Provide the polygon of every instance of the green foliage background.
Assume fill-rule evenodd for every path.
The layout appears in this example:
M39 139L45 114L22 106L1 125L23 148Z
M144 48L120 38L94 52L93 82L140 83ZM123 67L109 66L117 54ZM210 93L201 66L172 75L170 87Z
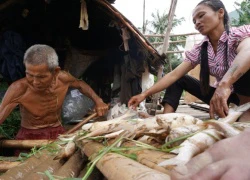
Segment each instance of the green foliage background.
M147 21L147 24L146 24L148 28L146 28L149 35L150 34L165 34L167 29L168 23L168 15L166 12L166 11L161 14L158 9L156 12L151 15L153 19L152 21ZM171 63L171 69L173 69L175 68L181 63L182 59L181 55L177 53L173 53L175 54L167 54L167 58ZM169 44L169 51L178 51L180 47L184 47L184 43L180 43L178 44ZM178 19L175 17L174 17L172 25L173 28L180 26L185 19L184 18L180 18ZM164 37L151 37L148 39L151 43L162 42L164 41ZM184 40L187 38L184 36L179 36L177 37L170 37L170 41L175 41ZM164 68L164 72L167 73L169 72L170 68L168 63L167 63ZM156 48L157 50L157 46L155 46Z
M238 13L239 14L239 18L237 19L233 19L232 22L232 26L239 26L243 25L250 24L250 2L249 0L245 0L240 3L235 2L235 6L236 5L238 9L236 10Z
M0 125L0 135L1 135L7 138L8 139L14 139L15 136L20 127L21 117L20 118L20 113L18 109L15 109L7 118L4 122L4 123Z
M17 106L12 112L0 126L0 136L3 136L7 138L8 139L14 139L15 136L20 127L21 118L19 109ZM8 87L8 84L4 82L0 82L0 91L6 91Z

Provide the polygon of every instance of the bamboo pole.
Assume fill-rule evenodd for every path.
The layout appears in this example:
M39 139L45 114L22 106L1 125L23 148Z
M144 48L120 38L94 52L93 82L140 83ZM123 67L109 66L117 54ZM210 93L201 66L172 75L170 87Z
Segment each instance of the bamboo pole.
M75 152L64 165L53 174L54 176L58 176L64 178L72 178L77 177L80 173L80 172L83 168L84 162L86 162L86 157L83 157L80 150L79 150Z
M50 153L46 150L45 150L41 152L36 156L34 155L28 159L21 163L15 167L8 170L7 172L0 176L0 180L13 179L23 179L26 174L30 172L39 165L43 162L47 160L50 156L51 157Z
M113 153L108 153L102 158L100 160L97 164L97 166L107 179L112 180L118 180L116 179L125 180L135 180L133 179L140 180L146 180L144 179L151 180L156 180L154 179L161 180L170 180L170 176L159 171L157 171L141 164L133 160L121 155ZM123 171L126 170L125 172Z
M38 147L38 148L46 145L54 141L50 140L1 140L0 143L1 147L7 148L11 148L26 149L30 149L34 147Z
M181 36L186 36L199 34L201 33L191 32L193 33L189 33L177 34L171 34L168 36L172 37ZM148 37L164 37L167 35L161 34L146 34L143 36Z
M161 166L158 166L159 163L167 159L169 159L175 157L176 155L159 151L143 149L144 150L140 150L134 151L133 149L126 152L129 154L131 154L133 153L137 155L137 161L144 165L161 172L168 174L170 174L170 169L167 169ZM127 147L134 147L137 145L133 142L126 142L122 144L124 145L122 146Z
M25 175L23 179L28 180L45 179L47 179L45 174L41 173L42 172L48 171L52 174L60 168L65 162L62 160L56 160L52 159L56 156L52 156L45 161L44 161L38 166L30 172Z
M110 180L130 180L134 179L141 180L145 179L150 180L170 180L170 179L169 175L156 170L152 169L137 162L124 156L118 155L120 154L111 153L107 153L100 159L96 165L106 178ZM94 154L99 152L103 147L100 143L94 142L89 142L84 145L83 149L85 154L89 157L94 158Z
M184 43L187 41L185 40L180 40L176 41L169 41L169 44L175 44L180 43ZM150 44L154 45L160 45L164 43L165 42L155 42Z
M167 51L166 54L170 54L179 53L184 53L186 51Z
M171 1L171 5L168 15L168 22L167 31L164 39L164 43L163 45L161 54L163 54L168 50L169 42L170 32L172 29L172 24L175 12L175 11L177 4L177 0L173 0Z
M151 150L140 150L142 151L132 152L135 153L137 156L137 161L144 165L148 167L156 170L170 175L170 170L172 169L167 169L163 167L157 165L161 162L167 159L169 159L175 157L175 155L163 152Z
M103 175L99 170L99 169L95 167L93 170L93 171L88 178L88 180L104 180L104 176ZM80 173L78 177L79 178L83 178L87 172L88 168L87 164L82 171Z

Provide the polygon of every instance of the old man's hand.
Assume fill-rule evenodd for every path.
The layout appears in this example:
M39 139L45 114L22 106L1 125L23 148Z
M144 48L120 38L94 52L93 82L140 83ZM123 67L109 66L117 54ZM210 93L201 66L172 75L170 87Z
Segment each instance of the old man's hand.
M96 104L96 108L95 109L98 115L98 116L102 116L106 114L109 108L109 105L108 105L102 101L101 101Z

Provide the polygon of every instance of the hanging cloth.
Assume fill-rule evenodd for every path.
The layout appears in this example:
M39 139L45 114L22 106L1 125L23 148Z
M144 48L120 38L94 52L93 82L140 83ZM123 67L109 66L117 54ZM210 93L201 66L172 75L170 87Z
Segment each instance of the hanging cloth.
M81 0L81 8L80 19L80 23L79 28L82 28L82 30L88 30L89 24L87 9L87 6L85 0Z
M129 40L130 39L130 35L126 28L121 28L122 32L122 37L124 45L124 49L126 52L129 51L128 39Z

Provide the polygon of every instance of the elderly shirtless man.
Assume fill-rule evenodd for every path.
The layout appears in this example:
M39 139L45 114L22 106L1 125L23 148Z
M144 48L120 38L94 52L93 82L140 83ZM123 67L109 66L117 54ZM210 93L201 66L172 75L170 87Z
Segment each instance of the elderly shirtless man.
M108 110L108 105L104 103L100 97L93 91L91 87L84 82L75 78L67 72L61 70L58 64L58 57L54 49L46 45L34 45L27 50L24 56L24 62L26 69L26 77L11 84L6 93L0 106L0 125L16 106L20 105L21 121L21 127L15 139L56 139L58 135L65 131L61 123L61 111L63 102L69 87L76 88L95 102L95 108L99 116L103 116Z

